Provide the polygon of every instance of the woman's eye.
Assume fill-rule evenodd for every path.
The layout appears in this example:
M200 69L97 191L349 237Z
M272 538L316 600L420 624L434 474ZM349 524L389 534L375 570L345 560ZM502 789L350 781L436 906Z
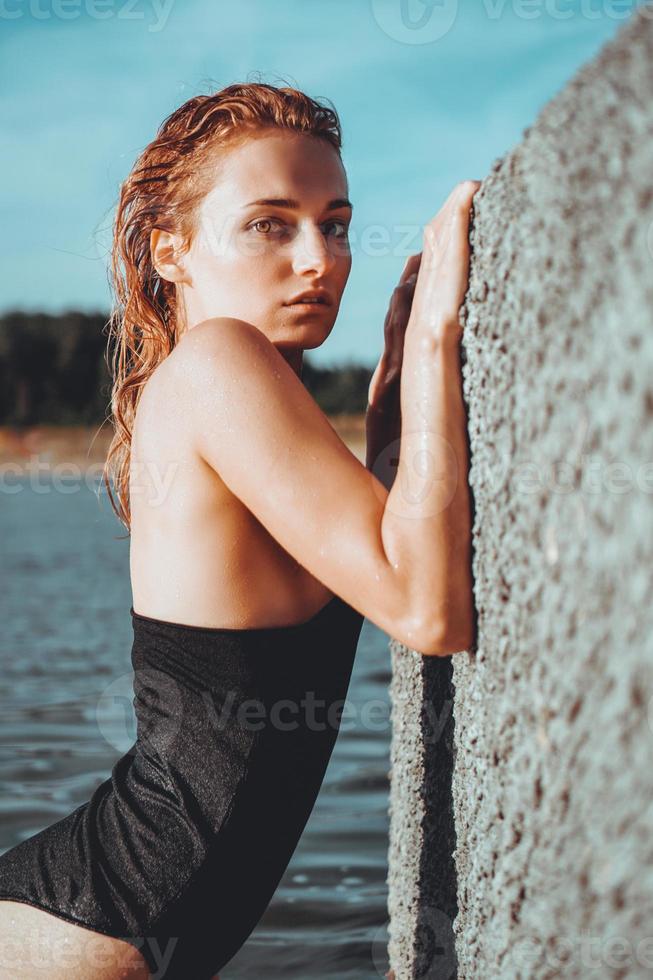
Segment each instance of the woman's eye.
M336 219L327 223L327 224L340 226L342 230L340 234L335 237L346 237L348 231L348 227L346 222Z
M270 225L275 224L279 225L283 223L269 217L265 219L259 219L251 224L250 228L254 228L258 225ZM267 232L262 232L263 234L267 234Z

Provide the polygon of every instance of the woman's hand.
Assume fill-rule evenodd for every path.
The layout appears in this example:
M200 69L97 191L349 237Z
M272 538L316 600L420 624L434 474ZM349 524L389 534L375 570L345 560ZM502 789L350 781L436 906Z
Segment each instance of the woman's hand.
M378 457L395 442L398 456L401 433L401 376L406 336L425 335L448 341L459 341L462 332L459 319L459 312L467 289L469 272L469 247L468 236L471 202L480 185L480 181L465 181L455 187L442 208L424 229L424 250L408 258L398 284L392 294L384 328L384 350L370 381L366 419L367 452L366 465L371 471ZM385 483L390 490L392 476Z
M455 187L438 213L424 228L424 241L407 329L410 333L427 334L438 339L459 340L462 334L459 315L468 285L469 269L469 225L472 200L481 185L480 181L467 180Z
M398 284L393 291L384 325L384 350L371 379L368 391L368 403L371 408L383 414L390 414L398 404L398 395L403 359L404 340L412 305L416 280L421 258L421 252L408 258Z
M424 250L408 258L398 284L392 295L384 327L384 350L371 379L368 391L368 405L380 414L394 414L399 404L399 389L406 332L410 324L412 333L422 331L440 334L444 331L459 340L461 332L459 313L467 289L469 273L469 219L473 197L481 185L481 181L464 181L456 186L439 212L424 228Z
M398 285L393 291L384 327L384 350L371 379L368 391L368 403L366 417L366 467L371 470L381 454L386 453L395 444L393 458L398 456L401 427L400 385L405 335L410 313L417 271L421 255L409 256ZM392 466L388 473L375 470L376 474L389 490L395 475Z

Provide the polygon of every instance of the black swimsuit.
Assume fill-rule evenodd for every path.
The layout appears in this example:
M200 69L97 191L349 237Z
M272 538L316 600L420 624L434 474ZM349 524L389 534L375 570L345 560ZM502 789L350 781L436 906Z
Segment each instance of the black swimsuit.
M207 980L229 962L260 920L282 877L313 808L336 738L364 617L336 595L315 616L302 624L269 628L235 629L197 627L151 618L131 611L134 635L132 650L137 738L89 800L66 817L0 855L0 898L23 902L100 933L128 941L142 952L151 971L166 980Z

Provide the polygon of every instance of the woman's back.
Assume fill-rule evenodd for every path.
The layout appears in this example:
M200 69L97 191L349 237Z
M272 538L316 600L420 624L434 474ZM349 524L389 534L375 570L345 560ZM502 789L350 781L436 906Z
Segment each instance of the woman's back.
M185 356L184 337L157 369L144 387L136 412L131 455L131 526L130 559L134 610L147 616L196 625L240 628L283 625L304 622L326 604L334 594L288 553L228 487L196 449L187 395L180 389L174 363Z

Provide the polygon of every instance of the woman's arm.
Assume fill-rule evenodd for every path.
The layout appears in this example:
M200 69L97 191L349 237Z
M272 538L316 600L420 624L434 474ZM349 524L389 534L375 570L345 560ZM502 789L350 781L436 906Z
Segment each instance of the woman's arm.
M425 229L425 242L404 343L400 399L402 418L401 442L397 474L389 494L382 521L382 538L385 551L394 567L411 567L415 607L432 610L433 621L443 624L443 645L452 650L467 650L474 642L474 602L471 569L471 515L468 479L467 419L462 394L459 311L467 288L469 267L468 229L471 203L480 183L468 181L457 187L436 217Z
M466 568L469 528L464 519L464 460L461 449L464 428L458 371L449 332L431 330L427 312L435 311L437 324L449 327L459 307L458 296L448 296L452 280L464 295L467 271L462 249L458 246L448 254L434 292L425 248L407 330L400 395L403 427L398 476L390 492L344 444L288 363L265 335L254 325L228 316L204 321L186 334L167 360L179 411L189 417L192 442L197 453L279 543L299 564L383 630L414 650L430 655L447 655L466 646L471 590ZM411 499L401 485L414 469L419 473L424 461L414 460L415 449L442 453L443 439L461 459L456 494L445 500L441 489ZM467 246L467 227L461 211L455 238ZM436 441L429 425L443 434Z

